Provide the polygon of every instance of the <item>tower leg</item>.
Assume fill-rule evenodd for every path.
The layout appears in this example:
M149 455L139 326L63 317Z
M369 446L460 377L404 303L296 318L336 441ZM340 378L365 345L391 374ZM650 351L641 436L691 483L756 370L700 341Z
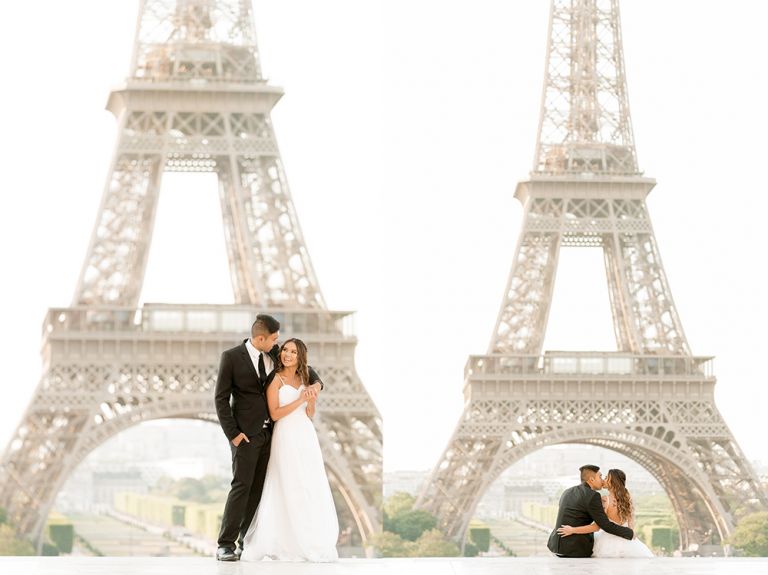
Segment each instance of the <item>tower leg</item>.
M680 355L691 355L661 262L659 251L653 233L617 233L606 238L604 249L608 281L618 338L622 350L637 353L657 352L661 350L665 353Z
M112 170L108 180L86 258L75 294L75 305L120 305L132 307L138 303L149 251L164 163L164 158L159 154L143 154L119 153L114 161Z
M325 306L304 242L279 158L272 156L238 156L230 156L226 168L220 168L220 188L227 237L236 240L229 246L230 266L235 267L231 260L236 260L236 299L267 306L297 305L301 307L317 308Z
M515 258L494 332L494 336L489 349L489 353L521 353L538 354L543 344L554 284L560 247L560 234L555 232L541 232L525 231L521 238L516 249Z

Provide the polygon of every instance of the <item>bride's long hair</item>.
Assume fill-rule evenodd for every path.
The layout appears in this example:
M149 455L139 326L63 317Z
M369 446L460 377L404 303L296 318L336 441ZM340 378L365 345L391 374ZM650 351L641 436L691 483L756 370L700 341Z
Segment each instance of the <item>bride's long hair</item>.
M308 360L307 361L308 352L306 344L301 340L297 338L292 338L285 341L279 349L276 366L276 371L279 372L284 368L282 361L282 354L283 350L288 343L294 343L297 349L297 373L301 379L303 384L308 385L309 383Z
M609 483L609 489L613 494L616 503L617 513L623 523L631 520L633 513L633 506L631 496L625 485L626 481L626 475L621 469L609 469L607 476Z

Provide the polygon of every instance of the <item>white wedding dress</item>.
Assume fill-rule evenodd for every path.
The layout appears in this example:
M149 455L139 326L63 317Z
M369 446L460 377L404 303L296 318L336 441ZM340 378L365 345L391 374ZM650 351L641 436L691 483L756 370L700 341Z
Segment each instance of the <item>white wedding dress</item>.
M637 558L654 557L653 553L643 542L638 539L628 540L605 532L601 530L594 533L593 557L598 558ZM625 521L624 526L628 526Z
M259 561L266 558L275 560L325 562L337 560L338 521L318 439L312 420L307 415L305 402L288 415L275 422L271 443L271 451L260 505L244 539L244 548L240 561ZM281 385L278 394L280 407L293 402L305 388L302 384L298 389L281 383L279 377L272 383Z
M654 557L653 553L643 542L638 539L629 540L600 530L594 533L594 544L592 557L599 558L637 558ZM628 521L621 524L625 527L629 526Z

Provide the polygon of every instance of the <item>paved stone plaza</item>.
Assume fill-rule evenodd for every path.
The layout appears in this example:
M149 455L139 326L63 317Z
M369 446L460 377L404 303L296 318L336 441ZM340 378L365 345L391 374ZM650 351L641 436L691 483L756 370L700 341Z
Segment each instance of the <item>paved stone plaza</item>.
M550 558L402 559L347 559L331 564L267 562L255 563L218 563L212 558L177 558L45 557L0 557L0 573L7 575L86 575L99 574L122 575L342 575L611 575L768 575L768 559L679 558L635 559L590 559L572 560Z

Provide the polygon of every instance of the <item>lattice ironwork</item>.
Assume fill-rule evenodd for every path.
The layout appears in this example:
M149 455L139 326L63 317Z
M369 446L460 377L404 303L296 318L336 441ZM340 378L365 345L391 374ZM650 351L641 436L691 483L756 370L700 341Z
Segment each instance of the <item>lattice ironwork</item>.
M552 0L546 75L535 164L529 180L518 183L516 196L524 206L523 225L488 355L470 357L465 370L465 412L416 504L436 514L445 529L460 542L483 492L505 469L529 453L555 443L589 443L613 449L640 463L659 481L671 499L679 523L683 546L724 541L744 512L768 508L768 498L717 409L713 392L715 382L710 359L692 356L673 301L646 205L646 197L656 182L638 173L626 92L617 0ZM602 249L618 353L542 352L559 255L562 246Z
M547 60L534 168L538 173L586 172L624 174L637 174L638 170L629 109L619 17L618 0L553 0L551 6Z
M28 409L3 456L0 472L0 504L23 533L38 537L62 482L89 452L115 434L144 420L180 417L216 421L213 399L213 384L221 351L237 343L258 312L271 313L282 320L284 333L304 338L312 350L312 362L327 384L315 421L332 483L344 499L364 542L381 527L382 465L381 418L354 369L354 339L346 324L347 313L327 311L304 241L279 154L269 113L283 92L262 80L249 0L146 0L142 1L133 64L125 85L112 93L107 106L118 119L118 142L96 223L71 308L50 310L43 328L44 373ZM143 282L162 177L165 171L216 172L235 306L137 306Z
M212 172L217 174L233 286L236 302L267 306L297 306L324 307L324 301L305 245L280 158L270 119L266 110L229 113L165 111L159 112L125 109L117 113L121 124L117 153L75 297L75 305L116 305L135 306L138 302L151 241L157 200L163 171ZM180 105L173 93L164 92L165 105L169 108ZM130 102L132 89L120 99Z
M553 187L549 181L534 179L521 184L517 194L525 203L524 224L489 353L524 353L537 354L541 352L556 273L560 247L598 247L603 249L616 334L621 351L690 353L671 294L645 204L644 196L653 184L648 181L643 191L643 182L628 182L623 192L642 196L630 201L611 197L622 187L620 182L613 182L604 189L594 183L574 181L567 192L562 184Z
M202 79L207 81L254 82L262 79L250 0L142 0L131 75L138 79L156 82L161 81L186 81L194 79Z

